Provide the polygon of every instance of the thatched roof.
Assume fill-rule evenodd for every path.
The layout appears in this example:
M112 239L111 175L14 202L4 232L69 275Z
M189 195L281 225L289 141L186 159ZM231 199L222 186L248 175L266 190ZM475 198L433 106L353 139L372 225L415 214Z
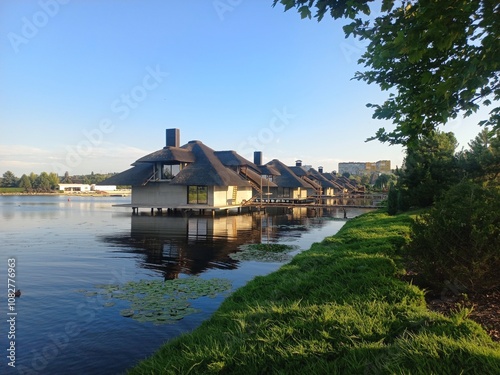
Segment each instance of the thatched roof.
M262 175L275 176L281 175L280 174L280 172L274 168L268 165L260 165L259 168L261 172Z
M112 176L101 182L97 185L131 185L136 186L145 184L153 174L153 168L151 164L139 164L125 171Z
M179 164L180 162L184 162L191 163L195 161L194 155L190 152L182 148L169 146L145 156L137 160L134 164L141 163L148 163L161 162L167 164Z
M185 185L198 185L221 186L251 186L249 182L240 176L230 168L224 166L216 155L214 150L199 141L192 141L181 147L190 152L194 157L195 161L183 169L171 180L170 184Z
M153 167L155 163L171 165L186 163L187 165L178 172L168 183L179 185L233 186L251 186L250 182L238 174L238 167L246 167L248 171L253 171L253 177L257 176L260 182L261 169L257 166L234 151L221 151L217 152L199 141L191 141L181 147L168 146L145 156L133 163L133 167L102 182L102 184L125 185L145 185L153 175ZM265 171L271 174L279 174L274 169L265 167ZM271 181L270 186L275 186Z
M302 177L307 175L307 171L301 166L289 166L290 170L292 170L293 173L299 177Z
M273 187L277 187L278 185L272 181L266 178L263 178L262 175L255 172L251 169L250 168L246 168L243 172L246 176L249 179L259 186L268 187L266 186Z
M334 184L325 177L323 175L313 168L308 169L308 177L315 180L324 188L337 188Z
M231 167L247 166L258 172L260 172L259 168L254 163L243 157L234 151L214 151L215 154L222 163L223 165Z
M303 180L298 177L290 168L278 160L274 159L265 165L271 167L276 170L281 174L273 178L274 182L280 187L299 188L297 187L306 188L310 188L310 185Z

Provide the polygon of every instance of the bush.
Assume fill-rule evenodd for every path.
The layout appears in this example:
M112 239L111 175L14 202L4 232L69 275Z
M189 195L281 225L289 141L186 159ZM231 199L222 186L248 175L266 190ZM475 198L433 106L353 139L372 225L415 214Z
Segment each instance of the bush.
M409 256L420 276L433 287L443 287L451 282L456 286L462 286L465 290L476 291L500 287L500 279L497 274L500 267L500 195L498 190L488 189L469 182L463 182L451 188L436 204L428 213L418 217L412 227L411 237L409 245Z

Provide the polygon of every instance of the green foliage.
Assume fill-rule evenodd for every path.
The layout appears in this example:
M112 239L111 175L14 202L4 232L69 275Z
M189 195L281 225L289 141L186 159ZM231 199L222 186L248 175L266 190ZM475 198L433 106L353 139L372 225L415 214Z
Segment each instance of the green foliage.
M418 145L412 148L408 148L406 156L404 160L404 168L397 171L398 179L397 187L400 198L398 209L402 211L411 207L427 207L433 204L435 200L439 196L451 186L459 181L461 176L455 156L456 140L453 133L436 132L432 132L428 137L422 137Z
M398 192L395 186L391 185L389 189L387 203L387 211L389 215L393 215L397 214L399 210L398 205Z
M463 369L472 374L497 373L500 368L500 346L492 342L483 329L476 324L460 316L449 318L426 310L423 292L414 286L401 281L396 277L401 272L393 258L407 241L412 219L409 215L391 216L381 212L374 212L347 222L338 234L314 245L272 274L254 279L227 298L213 316L194 331L169 342L151 357L130 370L130 374L207 374L214 373L239 374L364 374L461 373Z
M390 175L382 173L377 178L374 184L374 187L381 190L388 188L390 183L393 179L393 175Z
M500 186L500 129L492 130L485 128L480 132L476 138L469 143L470 149L460 153L459 157L461 165L468 177L478 182L493 186Z
M34 185L33 185L38 191L47 192L51 190L51 180L49 176L46 172L42 172L36 179Z
M416 145L421 135L427 135L449 120L461 115L468 116L483 106L488 106L500 100L500 79L498 73L500 69L500 23L498 15L498 2L489 0L470 1L466 0L417 0L413 2L388 0L382 0L379 15L371 19L362 16L370 14L370 3L381 4L372 0L350 1L324 0L274 0L274 6L279 2L285 6L285 10L295 7L302 16L311 16L311 12L305 12L305 7L316 10L315 16L319 21L328 13L334 18L348 18L354 20L343 28L347 37L351 35L368 42L367 50L359 61L367 70L356 73L355 78L369 83L375 83L383 90L391 92L383 104L367 104L374 109L374 118L393 121L395 129L387 132L383 127L371 138L392 144ZM490 117L479 123L500 128L500 109L498 105L490 111Z
M429 284L439 289L450 282L470 290L479 290L500 287L500 279L497 274L500 266L500 194L498 190L485 188L469 182L463 182L450 189L427 214L422 215L414 224L412 230L411 242L409 246L409 255L421 277Z
M32 186L30 178L25 174L23 174L20 179L18 185L19 187L24 189L26 191L30 191L32 190Z
M4 173L2 178L1 181L0 186L5 187L16 187L18 182L18 178L15 176L13 172L9 171L8 171Z

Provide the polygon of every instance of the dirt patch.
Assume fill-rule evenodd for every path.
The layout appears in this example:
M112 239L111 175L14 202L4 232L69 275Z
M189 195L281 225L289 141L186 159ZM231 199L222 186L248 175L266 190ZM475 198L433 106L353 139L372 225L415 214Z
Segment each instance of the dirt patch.
M472 311L468 317L482 326L494 341L500 342L500 290L494 290L485 292L472 294L458 294L450 296L440 296L437 298L429 294L427 298L427 305L430 310L439 312L446 316L449 316L461 308L472 308Z

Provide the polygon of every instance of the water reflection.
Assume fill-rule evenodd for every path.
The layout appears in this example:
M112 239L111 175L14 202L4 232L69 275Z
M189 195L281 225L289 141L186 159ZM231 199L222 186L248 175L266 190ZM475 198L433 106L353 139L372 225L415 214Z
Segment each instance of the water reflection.
M131 215L131 233L99 236L101 241L114 245L114 252L134 254L139 261L139 267L160 272L165 279L175 279L181 274L198 275L209 269L236 269L239 262L230 258L229 254L238 251L242 244L283 241L287 242L294 241L310 229L321 227L326 219L339 216L337 211L326 212L307 209L294 208L269 210L266 214L257 212L232 216L211 217L207 216L167 216Z
M119 252L130 252L138 255L141 260L141 267L160 271L165 279L177 278L179 274L199 274L210 268L233 269L237 267L237 262L230 258L229 254L235 251L239 245L260 241L260 230L259 221L255 215L244 215L221 217L209 217L197 216L193 217L139 216L133 215L131 219L131 226L130 235L101 236L102 240L120 247Z

